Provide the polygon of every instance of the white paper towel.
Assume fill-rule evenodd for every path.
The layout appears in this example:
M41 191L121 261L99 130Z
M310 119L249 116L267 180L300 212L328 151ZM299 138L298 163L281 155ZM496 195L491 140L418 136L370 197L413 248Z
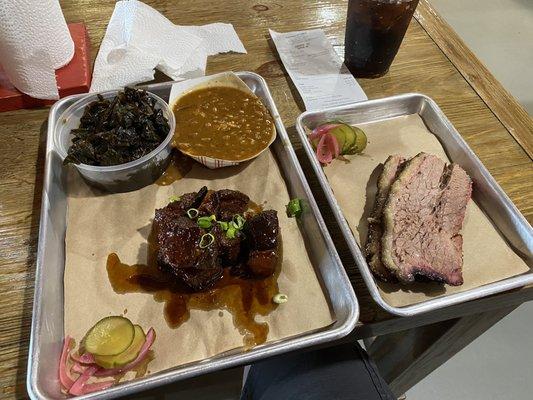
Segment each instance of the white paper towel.
M155 67L173 79L205 75L207 56L230 51L247 53L231 24L218 23L202 26L180 26L174 24L156 10L138 0L124 0L116 3L115 9L110 20L96 59L90 92L115 89L153 79Z
M206 70L207 57L216 54L229 52L246 53L244 46L240 40L232 25L225 23L214 23L202 26L180 26L178 27L202 39L201 43L190 56L182 67L175 69L164 67L159 69L174 80L181 78L191 78L203 76Z
M74 44L70 34L59 4L58 0L14 0L12 1L0 1L0 63L11 82L18 90L33 97L43 99L58 99L59 97L55 75L55 70L69 63L74 54Z

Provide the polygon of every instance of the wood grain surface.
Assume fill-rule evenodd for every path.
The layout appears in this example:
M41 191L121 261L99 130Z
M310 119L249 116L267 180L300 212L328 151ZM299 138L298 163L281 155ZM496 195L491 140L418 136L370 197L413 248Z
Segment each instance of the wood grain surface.
M0 113L0 289L3 294L0 299L0 398L25 398L26 365L33 296L34 276L42 187L44 146L48 108ZM439 18L423 20L425 29L413 19L397 57L388 74L383 78L359 81L370 99L408 92L421 92L435 99L458 130L529 221L533 221L533 170L531 161L525 149L531 146L531 135L518 135L516 140L510 132L524 131L512 118L502 117L501 110L491 109L495 103L482 99L475 89L481 86L468 83L459 69L470 64L457 61L459 54L453 59L439 48L447 46L446 37L440 37L436 44L426 32L437 32L443 27L427 25L443 23ZM310 171L295 135L294 120L303 109L301 100L282 67L268 35L268 28L281 31L322 28L335 46L342 54L346 1L339 0L247 1L216 2L205 0L190 0L176 1L157 0L148 2L177 24L202 24L220 21L233 23L248 51L246 55L229 54L212 57L208 63L208 73L230 70L252 70L265 77L305 170ZM113 1L79 0L65 0L61 2L68 23L84 21L88 29L94 58L114 6ZM388 319L389 330L393 330L395 320L381 312L369 297L341 237L334 226L330 227L361 304L361 318L366 321ZM313 178L308 175L327 220L334 220ZM520 113L515 102L508 102L509 114ZM473 54L465 52L466 62L472 62ZM502 87L490 86L497 97Z

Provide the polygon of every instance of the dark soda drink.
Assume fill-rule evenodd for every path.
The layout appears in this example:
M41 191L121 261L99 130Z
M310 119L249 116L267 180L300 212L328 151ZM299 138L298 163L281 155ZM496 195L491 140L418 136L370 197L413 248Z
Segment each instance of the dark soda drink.
M353 75L357 77L373 78L386 74L399 48L419 0L349 0L346 25L345 46L345 64Z

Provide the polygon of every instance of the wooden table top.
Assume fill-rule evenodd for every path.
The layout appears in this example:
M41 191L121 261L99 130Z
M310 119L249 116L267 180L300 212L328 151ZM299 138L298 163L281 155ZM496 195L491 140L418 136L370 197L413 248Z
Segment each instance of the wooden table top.
M533 222L533 170L531 160L533 120L488 72L448 26L433 11L426 0L421 0L417 13L389 73L384 77L372 80L358 80L370 99L408 92L421 92L433 98L528 220ZM41 199L48 108L0 113L0 290L3 294L0 300L0 398L26 397L25 382ZM245 55L229 54L212 57L208 64L208 73L230 70L249 70L259 73L266 79L305 170L310 171L295 134L294 121L304 106L281 65L268 34L268 28L280 31L322 28L342 55L346 0L293 0L286 2L237 0L230 2L214 2L210 0L186 0L181 2L156 0L147 1L175 23L196 25L220 21L232 23L249 53ZM63 0L62 5L67 22L86 22L91 41L94 58L114 7L113 2L100 2L92 0ZM399 319L384 315L370 299L347 250L340 247L340 254L352 280L361 305L361 318L366 321L383 321L388 324ZM316 190L318 204L326 204ZM310 184L317 189L317 184L311 177ZM326 209L326 219L333 219ZM406 322L393 322L403 327Z

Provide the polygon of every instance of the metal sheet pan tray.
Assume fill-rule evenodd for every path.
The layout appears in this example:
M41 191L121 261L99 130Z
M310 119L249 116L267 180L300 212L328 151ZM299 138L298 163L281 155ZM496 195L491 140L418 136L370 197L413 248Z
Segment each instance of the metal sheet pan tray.
M474 186L474 200L496 227L515 253L521 256L530 269L533 268L533 230L526 220L507 196L433 100L422 94L405 94L316 111L303 113L297 118L296 127L306 153L317 177L364 280L374 300L387 311L395 315L410 316L509 290L533 283L533 273L529 272L459 292L447 294L417 303L399 307L389 304L381 294L376 280L371 272L361 249L357 243L334 193L307 137L307 133L324 121L341 120L353 125L374 123L408 115L418 114L430 132L436 136L449 158L463 167L473 180Z
M107 390L81 397L85 399L117 397L222 369L250 363L271 356L339 339L351 332L357 321L359 310L355 295L303 173L265 81L261 76L249 72L236 73L267 106L275 120L277 137L271 148L277 159L288 187L290 197L302 198L309 206L310 212L304 213L300 222L301 231L308 246L309 256L337 322L321 330L261 345L247 352L234 351L164 371L118 385ZM39 236L33 315L30 343L27 379L27 389L30 396L35 399L66 398L60 392L58 376L58 364L64 332L63 276L65 257L66 201L64 169L51 139L56 120L67 107L85 95L75 95L60 100L51 108L48 123L45 169ZM168 101L172 82L144 86L144 88Z

